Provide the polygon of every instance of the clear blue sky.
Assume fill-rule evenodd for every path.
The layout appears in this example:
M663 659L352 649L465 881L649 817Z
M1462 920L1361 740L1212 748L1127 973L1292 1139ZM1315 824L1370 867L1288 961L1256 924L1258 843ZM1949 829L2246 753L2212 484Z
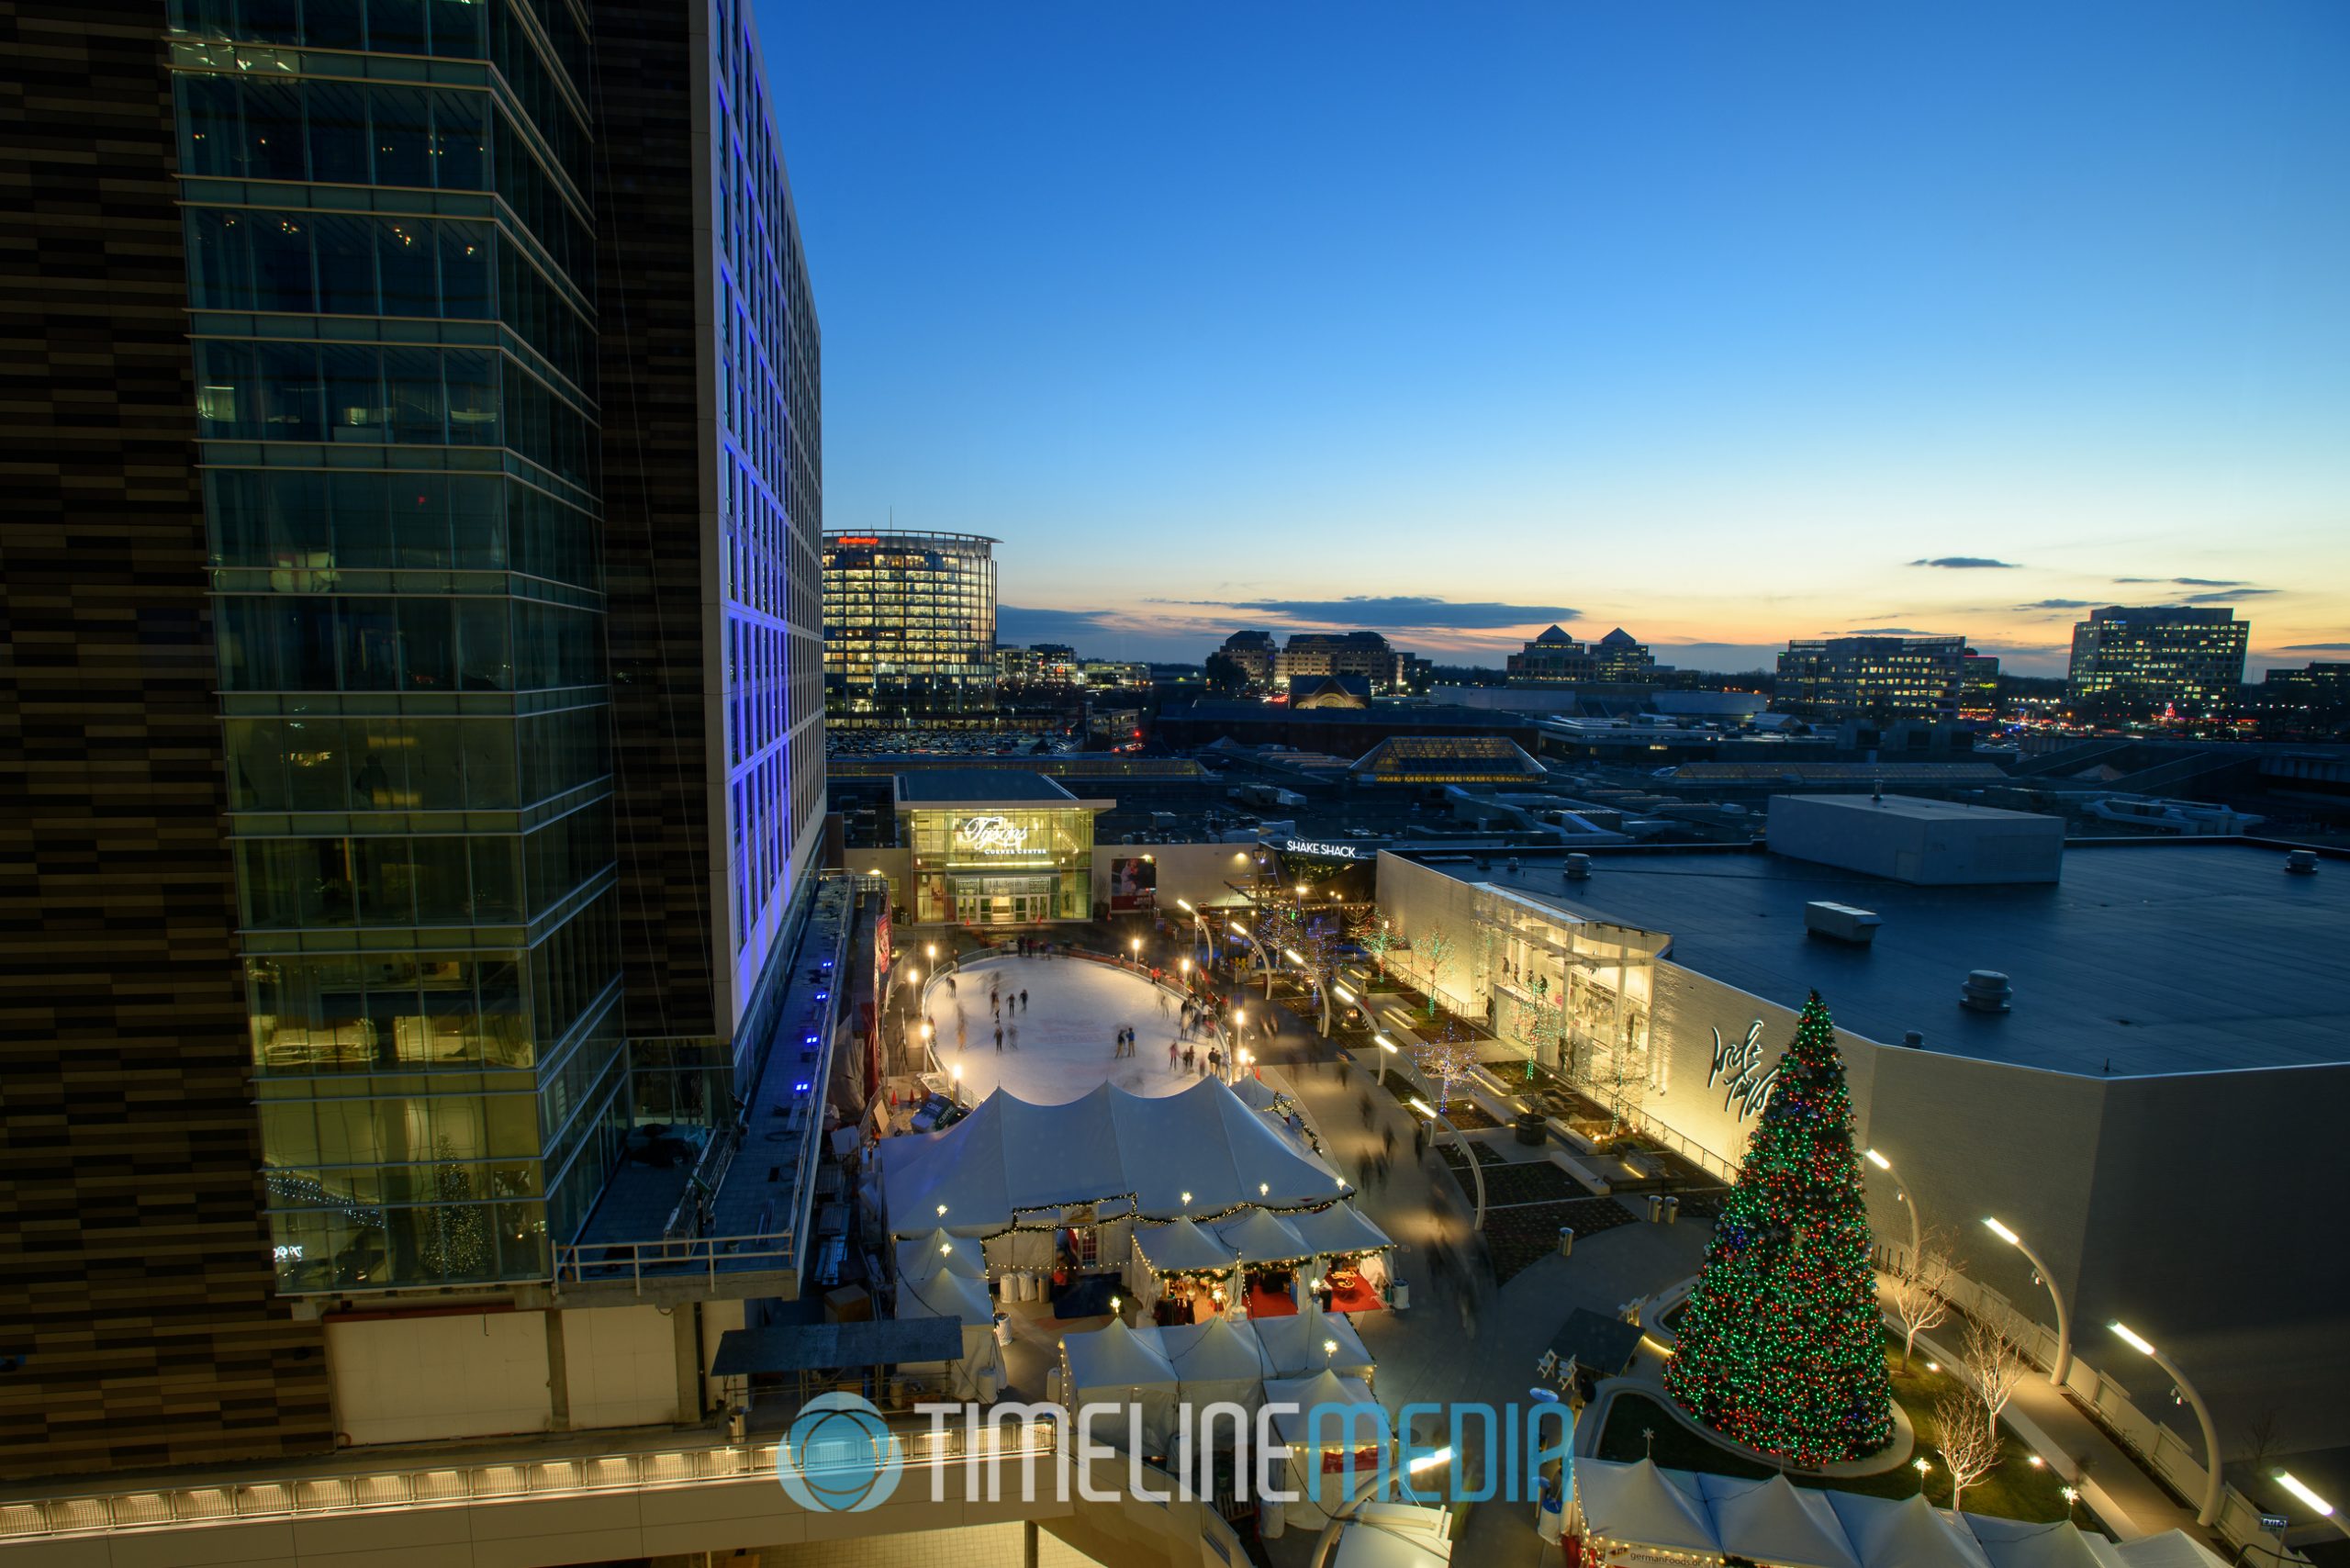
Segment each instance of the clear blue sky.
M999 535L1004 638L1070 640L1091 654L1199 658L1232 627L1373 624L1407 647L1487 662L1554 619L1594 636L1620 622L1682 664L1743 668L1785 637L1883 625L1966 633L2020 669L2054 669L2080 606L2220 595L2254 620L2256 653L2293 664L2350 649L2350 4L1550 4L760 3L760 28L824 330L826 525L943 528Z

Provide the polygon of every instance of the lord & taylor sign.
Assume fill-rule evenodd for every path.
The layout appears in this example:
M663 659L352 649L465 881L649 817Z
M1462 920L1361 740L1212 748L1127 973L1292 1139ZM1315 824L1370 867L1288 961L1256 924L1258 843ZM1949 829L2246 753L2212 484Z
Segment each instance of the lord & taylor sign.
M1756 1018L1740 1039L1726 1044L1718 1027L1711 1030L1714 1045L1708 1086L1727 1081L1725 1110L1734 1109L1740 1123L1750 1118L1766 1103L1779 1070L1775 1064L1765 1070L1762 1059L1763 1020Z
M1030 826L1021 824L1003 815L976 815L958 819L954 834L960 847L982 855L1014 855L1026 851L1032 830Z

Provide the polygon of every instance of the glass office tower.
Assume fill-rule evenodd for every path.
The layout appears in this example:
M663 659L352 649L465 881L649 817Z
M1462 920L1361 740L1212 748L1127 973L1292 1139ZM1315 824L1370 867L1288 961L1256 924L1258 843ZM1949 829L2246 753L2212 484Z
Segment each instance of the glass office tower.
M828 533L822 540L823 669L827 711L833 722L861 725L989 721L996 707L995 630L997 581L991 538L946 532L891 532L879 534Z
M624 1131L599 505L589 57L586 14L561 0L176 0L171 42L199 425L248 1004L279 1287L298 1292L545 1277L550 1234L565 1238L594 1201Z

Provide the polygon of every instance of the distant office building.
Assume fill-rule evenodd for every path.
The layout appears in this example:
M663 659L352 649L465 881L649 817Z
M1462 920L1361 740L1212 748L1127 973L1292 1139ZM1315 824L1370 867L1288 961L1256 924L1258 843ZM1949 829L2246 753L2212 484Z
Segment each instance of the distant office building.
M2287 693L2318 703L2331 705L2350 702L2350 662L2311 662L2300 669L2278 667L2268 669L2264 678L2264 690L2269 694Z
M1648 681L1654 673L1654 660L1648 646L1639 642L1618 626L1595 644L1593 651L1597 663L1597 678L1602 682L1637 684Z
M1656 666L1649 649L1619 626L1595 644L1586 644L1553 624L1506 658L1506 676L1511 684L1528 685L1608 683L1640 684L1651 679Z
M1542 684L1568 684L1588 682L1597 678L1597 662L1589 646L1554 623L1525 644L1520 652L1507 655L1505 672L1512 683Z
M1040 658L1034 649L1012 644L998 644L995 652L997 679L1000 686L1023 687L1038 684L1042 666Z
M2067 694L2076 703L2112 702L2130 714L2172 711L2182 716L2202 717L2221 712L2233 703L2242 686L2250 622L2235 621L2233 609L2177 606L2112 607L2096 610L2089 620L2075 624Z
M1961 636L1863 635L1833 638L1792 640L1777 659L1777 705L1830 714L1856 714L1885 717L1952 717L1958 713L1970 651Z
M1268 633L1257 630L1246 630L1233 633L1217 651L1238 666L1251 686L1268 687L1274 683L1279 655L1276 640Z
M1031 650L1035 656L1038 678L1044 684L1056 687L1068 687L1079 684L1080 662L1074 649L1067 644L1046 643L1032 645Z
M1151 669L1147 663L1102 660L1084 660L1080 663L1079 673L1082 684L1091 689L1145 689L1152 684Z
M1983 655L1970 650L1963 656L1959 698L1959 712L1962 717L1973 719L1994 719L2000 711L1999 661L1996 656Z
M822 546L823 664L827 711L835 722L862 725L979 721L991 717L995 707L997 581L990 537L944 532L839 533L825 534Z
M1394 650L1382 634L1365 630L1341 633L1302 633L1292 635L1277 659L1274 684L1291 689L1310 678L1331 676L1357 676L1368 681L1375 694L1394 690L1404 682L1404 656Z

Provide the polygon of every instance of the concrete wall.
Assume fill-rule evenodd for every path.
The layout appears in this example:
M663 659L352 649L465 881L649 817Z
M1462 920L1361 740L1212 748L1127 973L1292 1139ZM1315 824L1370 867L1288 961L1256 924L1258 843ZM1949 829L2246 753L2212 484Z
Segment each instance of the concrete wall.
M339 1436L355 1445L545 1430L552 1419L544 1316L534 1311L328 1320L326 1338Z
M652 1305L565 1311L561 1314L572 1428L582 1428L666 1423L678 1418L674 1316ZM672 1310L690 1314L690 1304Z
M1105 905L1110 896L1112 861L1121 858L1152 856L1157 867L1158 908L1180 915L1179 896L1199 907L1229 896L1228 881L1248 882L1255 875L1255 844L1197 843L1137 846L1097 844L1093 852L1091 901Z

